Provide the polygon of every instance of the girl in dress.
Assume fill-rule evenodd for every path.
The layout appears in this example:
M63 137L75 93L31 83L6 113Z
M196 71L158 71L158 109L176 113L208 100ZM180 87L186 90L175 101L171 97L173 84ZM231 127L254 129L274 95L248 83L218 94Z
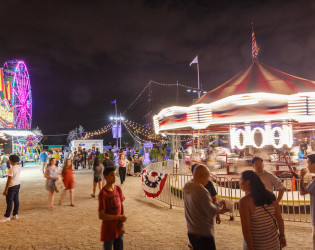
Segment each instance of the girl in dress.
M65 186L65 190L63 190L59 201L59 205L62 205L66 192L66 190L69 190L70 192L70 206L74 207L74 184L73 173L72 164L72 160L68 159L67 159L63 167L62 173L63 181Z
M56 190L55 187L55 182L60 179L59 173L59 169L56 165L55 166L56 162L55 158L50 158L44 174L44 175L47 180L46 181L46 188L49 192L48 207L51 209L55 208L54 207L53 202L54 204L54 195Z

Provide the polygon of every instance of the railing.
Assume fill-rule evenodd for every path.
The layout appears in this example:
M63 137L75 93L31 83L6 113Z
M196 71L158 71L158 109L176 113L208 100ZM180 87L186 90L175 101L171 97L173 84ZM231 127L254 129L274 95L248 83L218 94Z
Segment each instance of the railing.
M300 179L281 178L280 180L285 184L286 189L280 202L280 205L283 219L289 221L310 222L310 197L308 194L304 196L300 195L299 188ZM171 206L184 207L183 190L184 185L194 177L190 174L173 174L173 170L170 165L166 164L163 167L161 163L154 163L147 167L152 170L160 172L164 169L164 172L168 174L164 188L161 193L156 199L167 204L172 208ZM234 203L233 216L239 216L239 200L246 194L239 188L239 179L235 178L229 179L225 177L219 177L211 174L210 178L217 192L217 199L226 199ZM274 191L276 198L279 192Z

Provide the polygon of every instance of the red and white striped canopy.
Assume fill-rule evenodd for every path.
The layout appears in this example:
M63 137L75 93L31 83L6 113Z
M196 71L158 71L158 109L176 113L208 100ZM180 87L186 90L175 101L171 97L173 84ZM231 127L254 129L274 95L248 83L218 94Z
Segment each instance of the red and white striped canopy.
M315 92L315 81L308 80L285 73L258 62L253 62L250 67L234 76L234 77L218 87L208 92L195 102L195 104L202 103L211 103L229 96L233 95L250 93L261 92L283 94L289 95L304 92Z

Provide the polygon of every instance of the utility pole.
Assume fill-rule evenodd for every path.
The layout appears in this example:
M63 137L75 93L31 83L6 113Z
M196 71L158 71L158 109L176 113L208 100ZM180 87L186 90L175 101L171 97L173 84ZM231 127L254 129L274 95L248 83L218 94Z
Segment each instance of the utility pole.
M120 128L119 126L120 132L120 149L122 147L121 142L122 133L121 120L122 120L121 113L120 114ZM118 132L118 134L119 134L119 133Z
M116 127L116 146L118 150L118 129L117 118L118 120L117 111L117 100L115 100L115 111L116 115L115 119Z
M151 129L151 119L150 119L152 111L152 86L150 82L148 89L148 93L147 106L147 114L145 115L146 119L146 125L149 130Z
M177 79L176 90L176 105L178 105L178 81Z

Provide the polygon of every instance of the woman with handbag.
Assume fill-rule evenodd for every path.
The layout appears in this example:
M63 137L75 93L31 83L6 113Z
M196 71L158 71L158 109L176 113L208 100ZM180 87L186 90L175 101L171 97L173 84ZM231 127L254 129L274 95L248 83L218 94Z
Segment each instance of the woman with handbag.
M59 202L59 205L62 205L66 192L66 190L69 190L70 192L70 206L74 207L74 183L72 165L72 161L69 159L67 159L64 164L62 171L63 182L65 187L65 188L62 192Z
M241 173L240 184L241 188L247 194L239 200L239 208L244 239L244 249L253 250L278 250L286 246L286 241L284 233L284 223L281 214L280 206L279 205L274 194L266 189L263 183L257 174L253 171L248 170Z
M119 173L121 182L121 186L123 186L125 181L126 175L126 168L127 166L130 162L126 159L125 154L120 154L118 164L119 162Z
M47 180L46 181L46 190L49 191L49 198L48 207L51 209L55 208L54 207L53 202L54 204L54 195L56 190L55 183L56 181L60 179L59 174L59 169L56 165L55 166L56 162L55 158L51 158L50 157L49 162L46 168L45 173L44 175Z

